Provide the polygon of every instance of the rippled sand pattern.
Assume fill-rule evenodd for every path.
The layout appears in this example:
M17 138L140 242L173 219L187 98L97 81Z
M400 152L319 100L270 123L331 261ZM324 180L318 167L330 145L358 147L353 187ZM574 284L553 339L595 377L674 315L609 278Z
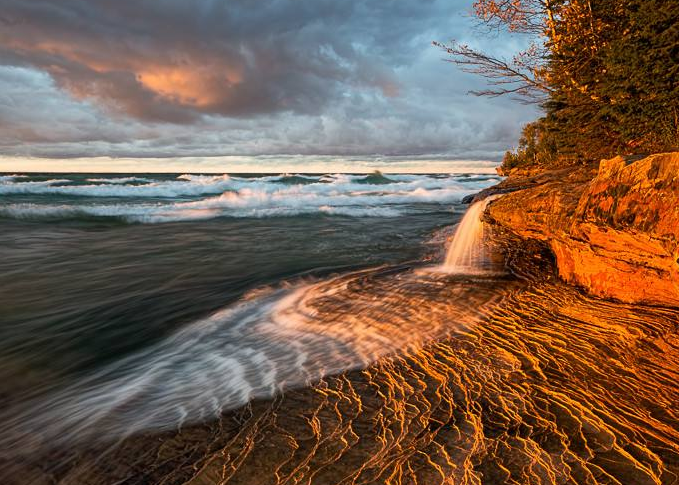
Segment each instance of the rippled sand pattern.
M424 343L407 355L385 358L365 369L327 378L310 388L287 392L272 401L257 401L213 424L190 427L176 433L133 437L115 447L55 452L39 460L15 461L12 476L2 483L103 483L356 484L379 483L406 484L582 483L631 484L679 483L679 363L678 310L634 307L590 298L548 276L528 279L501 277L417 276L411 272L362 274L337 293L304 303L316 308L318 322L359 317L366 325L420 321L424 327L439 329L441 338Z

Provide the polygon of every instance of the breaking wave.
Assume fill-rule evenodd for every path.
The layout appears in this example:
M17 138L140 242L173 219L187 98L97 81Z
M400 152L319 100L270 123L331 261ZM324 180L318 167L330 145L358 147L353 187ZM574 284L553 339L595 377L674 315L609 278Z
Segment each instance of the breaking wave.
M12 181L0 183L0 194L9 195L23 194L40 195L55 195L85 197L110 197L171 198L185 196L195 196L220 193L231 188L231 180L228 175L217 177L208 177L201 179L162 181L154 181L140 185L134 185L116 181L103 184L99 181L95 184L70 184L71 180L65 179L57 179L38 182L24 181L15 183ZM70 185L61 185L67 183Z
M104 184L126 184L134 182L147 183L153 182L151 180L146 178L136 177L120 177L116 178L88 178L87 181L92 182Z
M381 357L420 347L424 343L448 334L461 326L474 324L477 313L468 309L469 301L476 309L497 299L495 292L469 290L468 300L461 300L459 311L450 313L452 321L446 324L407 316L384 321L380 317L397 302L411 301L432 285L446 285L447 277L404 270L394 274L394 268L380 268L345 275L313 283L309 282L255 291L237 303L186 327L156 345L111 364L67 386L4 413L3 421L6 431L0 438L4 457L19 449L23 454L31 447L53 446L85 439L113 440L146 430L165 430L216 418L225 411L242 406L254 398L268 398L284 390L306 386L328 375L364 368ZM383 289L382 298L361 290L364 285Z
M405 213L405 211L387 207L369 207L320 205L305 207L254 207L238 210L225 204L221 207L202 207L192 208L190 203L169 205L111 205L79 206L71 205L49 206L30 204L18 204L0 208L0 217L27 220L107 218L113 218L132 223L157 223L207 220L219 217L251 218L280 217L315 214L335 215L353 217L396 217ZM206 199L205 204L211 203Z
M27 178L27 176L25 175L14 174L10 175L1 175L0 178L0 183L5 182L13 181L20 178Z
M134 177L71 179L53 179L37 181L24 181L6 180L0 181L0 193L9 196L4 204L0 204L0 217L27 220L54 220L88 218L112 218L131 223L155 223L206 220L221 217L284 217L302 215L328 215L358 217L392 217L420 211L425 205L430 210L448 210L448 205L459 202L463 197L496 182L496 178L469 178L453 176L393 175L387 177L378 173L367 175L353 175L339 174L317 176L289 174L255 177L240 177L225 175L201 175L185 174L166 180Z

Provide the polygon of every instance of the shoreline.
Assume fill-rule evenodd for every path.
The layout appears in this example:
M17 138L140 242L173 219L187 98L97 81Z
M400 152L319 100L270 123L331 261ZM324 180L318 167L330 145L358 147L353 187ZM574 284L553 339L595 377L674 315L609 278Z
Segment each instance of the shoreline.
M490 223L491 241L509 271L506 276L439 275L420 277L414 269L368 271L332 296L308 300L309 313L329 322L352 321L357 301L363 301L362 318L399 327L400 318L446 329L410 351L380 358L366 367L324 377L306 387L287 390L270 399L258 399L215 420L165 432L150 431L107 444L84 443L75 447L52 449L0 463L0 474L8 485L24 483L173 483L278 484L296 482L324 485L354 483L532 483L537 480L582 483L672 483L679 475L679 417L672 407L679 399L678 379L679 341L676 336L677 308L602 299L564 279L550 236L560 227L565 237L588 190L607 177L611 163L603 163L599 172L543 173L508 179L499 184L508 194L489 204L484 219ZM626 167L646 167L618 164L615 174Z
M283 484L293 481L323 485L354 483L533 483L540 480L586 483L671 483L679 474L679 417L671 408L679 398L679 372L673 364L679 357L679 342L675 336L679 311L611 302L586 295L557 278L555 264L544 244L496 226L494 240L512 272L503 278L439 276L402 285L414 272L369 272L334 296L335 304L324 299L313 299L307 304L329 321L350 317L352 311L343 303L357 299L380 302L361 315L378 321L420 318L422 323L439 322L448 332L408 353L385 357L366 367L323 378L308 387L286 391L269 400L255 400L215 421L183 427L179 431L139 434L110 445L53 450L46 456L29 456L13 462L14 472L2 483L21 484L30 477L34 483L173 483Z

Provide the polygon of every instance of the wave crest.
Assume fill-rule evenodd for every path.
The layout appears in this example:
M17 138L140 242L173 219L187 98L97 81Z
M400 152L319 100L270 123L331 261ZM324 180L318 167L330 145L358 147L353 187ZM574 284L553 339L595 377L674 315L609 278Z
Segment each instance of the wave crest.
M354 175L338 174L318 176L291 174L256 177L240 177L225 175L202 175L184 174L169 180L157 180L135 177L85 179L88 183L77 185L78 180L58 179L39 181L5 181L0 184L0 194L15 196L0 206L0 217L19 219L39 219L113 218L132 223L153 223L204 220L219 217L284 217L300 215L320 215L362 217L393 217L422 210L443 210L435 207L457 203L464 197L493 183L495 179L478 180L452 176L383 175L376 173L369 175ZM51 195L61 199L75 196L57 204L44 197ZM116 198L121 202L107 203L103 198ZM149 198L161 199L153 203Z

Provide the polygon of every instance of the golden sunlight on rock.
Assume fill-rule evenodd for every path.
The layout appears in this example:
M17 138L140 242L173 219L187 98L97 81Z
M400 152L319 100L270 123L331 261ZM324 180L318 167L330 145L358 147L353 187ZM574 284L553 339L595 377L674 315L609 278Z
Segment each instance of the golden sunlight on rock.
M566 280L586 288L595 295L611 297L627 302L639 302L674 306L679 305L679 175L679 153L659 154L629 164L622 157L601 162L598 174L592 178L590 169L581 169L565 177L561 172L543 174L527 181L529 188L509 194L490 206L489 215L495 221L522 236L548 242L556 257L560 275Z

